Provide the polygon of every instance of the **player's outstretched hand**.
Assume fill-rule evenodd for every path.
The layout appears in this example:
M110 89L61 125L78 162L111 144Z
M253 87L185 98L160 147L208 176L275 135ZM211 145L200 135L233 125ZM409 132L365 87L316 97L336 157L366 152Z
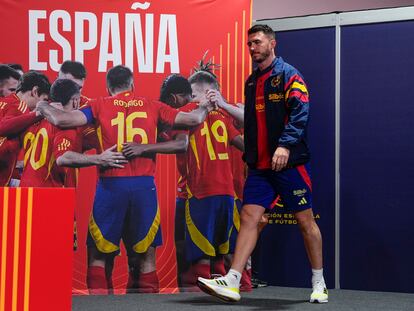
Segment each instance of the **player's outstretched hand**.
M272 159L272 170L279 171L286 167L289 158L290 152L290 150L284 147L278 147L275 152Z
M146 146L145 144L141 144L133 142L128 142L130 143L123 143L123 147L122 152L124 156L128 159L141 156L145 152Z
M116 152L117 145L115 145L107 149L102 153L99 156L99 166L106 168L124 168L123 164L128 163L127 159L124 156L121 152Z

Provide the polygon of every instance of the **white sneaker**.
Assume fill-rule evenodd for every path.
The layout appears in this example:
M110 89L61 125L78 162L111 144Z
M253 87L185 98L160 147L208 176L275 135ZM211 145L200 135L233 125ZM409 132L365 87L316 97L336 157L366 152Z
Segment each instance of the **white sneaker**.
M199 288L203 291L208 294L216 297L227 302L238 302L241 298L238 286L236 286L225 276L213 279L206 279L198 276L197 284Z
M327 303L328 301L328 291L327 289L324 281L318 281L320 282L315 282L313 285L313 291L310 297L310 302L313 303Z

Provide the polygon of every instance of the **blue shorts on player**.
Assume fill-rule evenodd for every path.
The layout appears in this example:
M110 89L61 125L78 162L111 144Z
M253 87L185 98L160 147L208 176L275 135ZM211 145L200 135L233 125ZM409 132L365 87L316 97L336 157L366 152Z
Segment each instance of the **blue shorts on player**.
M302 211L307 209L312 208L312 187L309 164L305 164L292 168L288 168L278 172L271 170L263 170L249 169L248 176L245 183L244 192L244 205L250 204L259 205L265 208L269 208L279 193L281 197L284 205L289 211L294 213Z
M229 250L229 239L233 225L233 218L234 198L227 195L218 195L199 199L192 197L187 201L185 212L186 222L186 241L185 243L187 260L193 262L206 257L214 257L220 254L228 254Z
M100 178L97 186L92 214L89 223L88 246L95 245L98 250L103 253L117 253L119 250L120 241L122 237L129 256L146 252L150 246L158 246L162 244L162 238L160 224L160 211L157 202L157 196L153 176L140 176L138 177L112 177Z

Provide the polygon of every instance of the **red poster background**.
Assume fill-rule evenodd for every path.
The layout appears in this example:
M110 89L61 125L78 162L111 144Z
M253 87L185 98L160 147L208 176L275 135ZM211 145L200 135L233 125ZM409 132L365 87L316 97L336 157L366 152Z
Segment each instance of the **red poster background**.
M166 62L163 73L155 73L157 54L159 26L161 14L174 14L176 20L180 74L187 76L207 49L209 58L222 66L216 72L225 98L231 102L241 102L243 98L243 84L250 71L251 65L246 45L246 31L251 23L251 0L223 1L199 0L159 1L150 1L148 9L130 9L134 1L118 0L76 0L61 2L56 2L41 0L3 0L0 4L1 17L0 24L2 31L2 48L0 54L0 63L14 62L21 63L27 71L29 67L29 42L34 43L33 38L29 38L29 10L40 10L47 18L38 20L38 34L44 34L44 42L38 42L38 61L47 63L46 73L52 82L57 74L49 64L49 50L57 50L59 63L63 62L63 48L50 36L50 17L55 10L63 10L70 15L68 25L63 25L62 19L58 20L56 31L70 43L71 59L75 59L75 40L76 27L75 12L89 12L95 14L97 21L97 44L95 48L84 52L84 61L88 74L82 93L90 98L106 95L105 80L105 72L98 72L98 65L100 54L102 13L118 13L121 44L121 59L125 63L125 41L131 38L125 39L125 14L140 14L145 43L145 24L150 15L153 14L154 26L154 57L154 72L142 73L138 67L135 50L134 55L134 69L135 87L142 95L158 99L161 81L172 72L170 64ZM177 292L174 240L174 219L176 172L174 156L159 156L157 160L157 169L156 178L159 202L161 209L161 221L164 245L157 249L157 269L160 280L161 292ZM79 187L77 193L78 244L79 248L74 257L73 284L73 292L79 294L87 294L85 281L86 275L86 253L85 244L88 218L92 206L96 180L95 168L81 170ZM122 293L127 280L127 269L124 249L117 259L114 270L114 286L118 293ZM88 23L84 23L85 40L89 39ZM108 62L107 67L112 67L114 63Z
M18 311L37 310L70 310L71 304L71 273L73 254L73 232L73 212L75 197L75 189L27 188L0 188L0 236L1 246L0 269L0 310L14 310Z

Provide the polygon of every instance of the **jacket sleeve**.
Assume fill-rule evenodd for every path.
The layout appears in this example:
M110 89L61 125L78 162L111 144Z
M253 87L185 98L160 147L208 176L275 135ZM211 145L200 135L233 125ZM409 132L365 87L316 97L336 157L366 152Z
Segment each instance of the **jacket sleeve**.
M285 101L288 111L288 115L284 130L279 140L278 146L280 146L288 148L300 142L304 135L307 126L309 115L309 94L305 83L302 77L297 73L296 73L288 79L288 82L285 86Z

